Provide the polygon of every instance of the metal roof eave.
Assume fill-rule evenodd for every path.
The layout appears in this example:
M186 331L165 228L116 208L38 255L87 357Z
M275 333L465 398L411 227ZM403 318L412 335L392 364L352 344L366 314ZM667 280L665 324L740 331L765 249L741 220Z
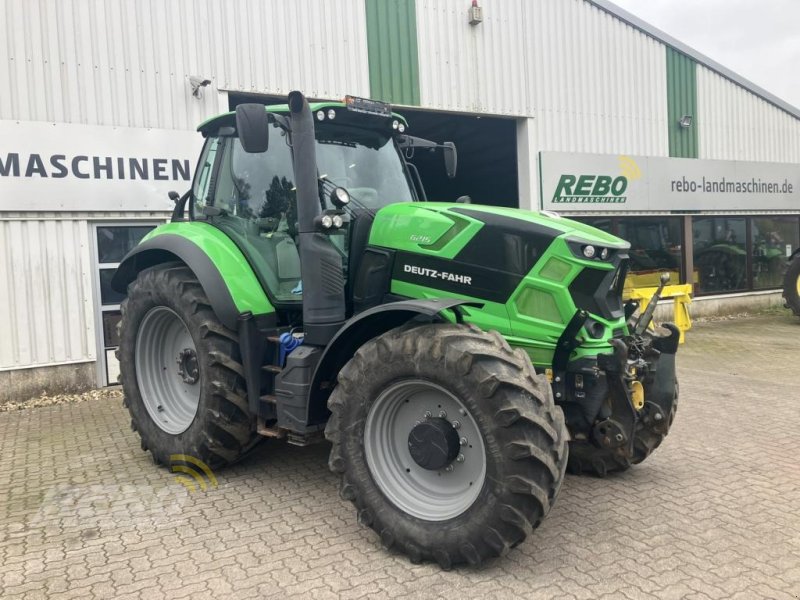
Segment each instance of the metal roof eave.
M697 51L661 30L655 27L622 8L607 0L586 0L586 1L657 40L692 58L703 65L740 86L750 91L759 97L796 118L800 120L800 109L790 104L703 54Z

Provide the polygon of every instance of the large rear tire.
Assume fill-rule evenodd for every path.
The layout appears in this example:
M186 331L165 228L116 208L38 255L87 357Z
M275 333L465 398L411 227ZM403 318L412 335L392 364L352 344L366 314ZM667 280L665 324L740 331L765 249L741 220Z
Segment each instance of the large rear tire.
M121 305L120 344L118 352L124 396L123 402L131 414L131 427L140 434L142 450L149 450L157 464L169 464L173 455L190 455L213 469L237 461L259 441L253 420L249 414L237 336L222 325L211 308L208 298L191 270L182 265L171 264L158 266L142 271L128 287L128 295Z
M785 302L787 308L791 309L795 316L800 316L800 253L793 258L788 267L784 278L783 295Z
M525 353L513 350L500 335L461 325L433 324L395 329L364 344L342 370L328 404L332 413L325 435L333 443L329 465L341 478L340 495L356 505L359 521L377 531L384 546L397 548L413 561L436 560L444 569L463 562L479 564L487 558L502 555L519 543L540 523L554 502L566 469L568 436L560 408L554 405L550 386L544 377L536 375Z

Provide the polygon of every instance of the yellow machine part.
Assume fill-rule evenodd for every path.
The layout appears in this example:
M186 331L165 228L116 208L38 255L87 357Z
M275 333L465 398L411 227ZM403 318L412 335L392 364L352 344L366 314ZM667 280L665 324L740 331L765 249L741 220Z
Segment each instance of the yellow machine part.
M680 331L680 344L685 342L685 334L692 326L689 308L691 302L692 284L677 284L675 285L666 285L661 294L661 299L672 299L674 303L674 314L673 321ZM652 287L634 287L635 276L630 276L626 279L626 283L623 295L625 300L637 300L640 305L639 310L644 312L657 289L656 285Z

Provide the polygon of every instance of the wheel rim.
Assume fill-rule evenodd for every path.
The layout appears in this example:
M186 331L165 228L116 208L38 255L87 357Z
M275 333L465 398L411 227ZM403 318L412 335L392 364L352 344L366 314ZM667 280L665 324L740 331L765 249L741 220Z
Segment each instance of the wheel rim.
M472 505L481 491L486 475L486 455L483 440L477 425L464 404L454 395L440 386L425 380L411 379L397 382L382 392L372 405L366 419L364 435L366 460L373 478L385 496L401 510L420 519L431 521L443 521L460 515ZM458 457L442 469L433 470L424 468L417 463L409 449L409 433L424 420L444 418L451 424L456 420L460 446Z
M142 320L137 334L135 352L136 378L145 408L156 425L165 432L174 435L182 433L192 424L198 409L201 386L200 375L195 346L188 329L182 319L171 309L161 306L149 310Z

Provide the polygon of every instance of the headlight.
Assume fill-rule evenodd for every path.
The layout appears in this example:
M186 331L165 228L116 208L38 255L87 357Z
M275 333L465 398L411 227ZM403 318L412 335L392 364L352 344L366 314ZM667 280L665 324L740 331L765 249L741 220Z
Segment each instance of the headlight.
M322 225L325 229L330 229L333 225L333 218L329 215L323 215L320 221Z
M398 126L398 130L401 134L402 133L405 131L405 126L403 123L399 123Z
M398 129L400 124L399 121L395 120L393 120L392 123L392 128L396 130Z
M338 215L333 215L332 220L333 226L337 228L341 228L343 224L343 220L342 216Z
M590 259L594 257L596 253L596 250L594 246L590 245L587 245L583 247L583 254L585 257Z
M600 257L602 260L606 260L607 259L609 255L609 251L607 248L603 248L600 253Z
M327 113L327 115L328 119L332 120L335 119L336 115L336 113L334 109L329 109Z
M318 112L317 110L316 116L319 121L323 121L325 118L325 113L323 110L319 110Z

